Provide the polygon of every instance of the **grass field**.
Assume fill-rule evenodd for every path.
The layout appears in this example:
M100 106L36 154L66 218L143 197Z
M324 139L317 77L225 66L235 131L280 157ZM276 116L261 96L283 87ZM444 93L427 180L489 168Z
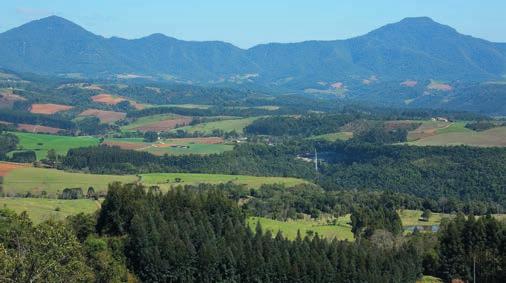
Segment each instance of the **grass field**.
M449 214L435 213L431 213L431 216L428 221L421 221L419 220L422 214L422 211L418 210L401 210L397 212L401 218L403 226L425 226L436 225L440 224L442 219L444 218L448 218L453 217L453 216Z
M407 143L412 145L429 146L452 145L465 145L487 147L497 146L502 147L506 146L506 127L499 127L480 132L477 132L466 129L466 131L461 130L458 125L453 128L451 127L445 129L442 134L438 129L438 134Z
M45 190L48 195L55 195L62 192L66 188L74 188L79 187L83 189L83 193L86 193L88 187L92 186L96 192L102 191L106 191L108 184L114 181L120 181L126 183L138 180L136 176L96 175L80 173L71 173L54 169L32 168L22 168L10 171L4 178L4 192L8 194L24 193L31 192L37 194Z
M423 276L422 279L418 280L417 283L441 283L444 281L440 279L432 276Z
M197 132L210 133L216 129L221 130L226 132L235 131L242 134L244 128L249 125L255 120L260 117L248 117L250 118L233 119L217 121L210 122L198 124L196 125L179 128L177 129L185 130L190 133Z
M199 155L218 154L227 151L233 150L234 146L227 144L202 144L195 143L191 144L183 144L183 146L189 146L187 147L160 147L152 146L142 150L156 155L163 155L165 154L172 155L199 154Z
M38 160L46 157L48 150L53 149L60 155L65 155L69 149L74 148L98 145L99 141L97 138L91 137L82 137L62 136L42 134L27 133L17 132L13 132L20 139L19 148L17 149L31 150L35 150Z
M455 133L468 132L473 132L472 130L465 127L465 126L467 123L468 122L460 121L458 122L452 122L449 126L437 129L436 132L436 134Z
M126 149L131 149L148 152L157 155L162 155L166 154L171 155L200 154L200 155L217 154L227 151L233 150L234 145L228 144L224 144L222 139L218 142L209 143L208 140L218 138L194 138L172 139L162 140L155 143L145 143L142 138L113 138L104 140L104 144L116 145Z
M168 189L172 185L178 185L206 183L216 184L229 182L230 181L239 184L244 184L250 187L257 188L264 184L271 184L282 183L287 186L291 186L303 183L308 183L305 180L293 178L275 177L262 177L239 175L208 174L177 173L152 173L150 174L141 174L141 182L147 185L157 185L164 189ZM180 178L181 182L176 182L175 178Z
M33 222L38 223L50 219L61 220L67 217L67 216L77 214L81 212L86 213L92 213L100 207L100 202L86 199L74 200L61 200L55 199L33 198L0 198L0 208L7 208L19 213L26 211Z
M338 133L333 133L315 136L310 137L309 139L314 140L321 140L333 142L338 140L342 140L343 141L351 139L353 137L353 133L351 132L336 132Z
M254 231L258 221L260 223L264 232L268 230L275 236L278 231L281 231L285 237L292 240L297 237L297 233L299 229L302 237L306 236L308 231L312 231L320 236L329 239L336 238L340 240L354 240L353 234L351 231L351 227L348 223L350 222L350 215L338 218L336 225L330 225L322 221L323 222L312 220L295 220L284 222L261 217L250 217L247 219L247 223L252 230Z

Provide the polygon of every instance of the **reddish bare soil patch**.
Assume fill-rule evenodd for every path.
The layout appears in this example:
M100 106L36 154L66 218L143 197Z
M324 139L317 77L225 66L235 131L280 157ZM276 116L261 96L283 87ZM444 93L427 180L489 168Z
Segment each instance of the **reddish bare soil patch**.
M21 131L25 131L33 133L44 133L55 134L61 131L63 131L63 129L50 127L44 126L35 125L27 124L18 124L17 129Z
M427 86L427 88L432 90L447 91L452 91L453 89L453 87L447 84L441 83L437 83L433 82Z
M95 109L88 109L79 114L79 116L93 116L99 118L102 123L111 123L120 120L124 119L126 117L126 113L120 112L110 111L106 111Z
M92 101L97 103L101 103L111 105L115 105L123 101L125 101L125 99L121 97L114 96L110 94L103 93L91 97Z
M336 83L332 83L331 86L331 87L336 89L340 89L344 87L344 84L340 82L334 82Z
M28 167L26 164L17 163L5 162L0 162L0 176L6 176L10 171L21 168Z
M144 148L149 146L149 144L137 142L129 142L111 141L107 141L102 144L104 144L110 146L117 146L123 149L134 150L136 150Z
M182 118L177 118L165 120L157 122L147 124L134 128L134 130L136 130L144 132L152 131L157 132L170 130L175 128L179 126L183 126L187 125L192 121L192 117L180 117Z
M399 85L403 86L410 87L415 87L418 83L417 81L409 80L403 82Z
M131 106L135 108L137 110L142 110L146 108L144 104L141 104L135 101L130 100L129 103L130 101Z
M73 106L54 104L32 104L30 111L31 113L40 114L44 114L49 115L54 114L58 112L65 111L69 110L73 108Z

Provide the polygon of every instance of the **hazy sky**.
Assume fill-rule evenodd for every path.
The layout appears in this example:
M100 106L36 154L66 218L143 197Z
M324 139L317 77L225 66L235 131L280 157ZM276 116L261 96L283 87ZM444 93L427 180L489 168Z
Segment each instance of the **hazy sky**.
M363 34L384 24L398 21L405 17L420 16L428 16L439 22L452 26L460 32L493 41L506 42L506 0L304 0L174 0L0 0L0 31L4 31L29 21L51 15L57 15L68 19L99 35L136 38L155 33L161 33L181 39L190 40L220 40L230 42L238 46L245 48L261 43L272 42L293 42L314 39L326 40L343 39Z

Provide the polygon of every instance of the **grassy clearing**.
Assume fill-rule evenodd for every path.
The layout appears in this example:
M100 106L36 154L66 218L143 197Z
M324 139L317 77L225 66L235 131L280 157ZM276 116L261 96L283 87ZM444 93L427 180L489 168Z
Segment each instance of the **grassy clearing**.
M49 219L62 220L68 216L77 214L82 212L85 213L94 213L100 206L100 202L86 199L74 200L61 200L55 199L33 198L0 198L0 208L7 208L19 213L26 211L31 219L35 223L39 223Z
M175 107L179 108L196 109L208 109L212 106L211 105L195 104L167 104L163 105L156 105L156 107ZM150 106L153 107L155 106Z
M296 238L299 230L303 238L309 231L317 232L320 237L324 237L330 239L336 238L340 240L348 240L353 241L354 239L350 224L350 215L346 215L346 216L338 218L335 225L328 224L322 221L310 220L293 220L285 222L261 217L249 217L246 222L253 231L259 221L264 232L268 230L275 236L278 231L281 231L285 237L292 240Z
M418 280L417 283L441 283L444 281L440 279L432 276L423 276L422 279Z
M125 130L129 131L150 124L170 119L176 118L179 117L174 114L162 114L158 115L155 115L143 117L141 117L137 119L131 123L120 128L123 130Z
M4 178L4 192L7 194L14 194L18 193L23 194L29 192L39 195L43 190L49 195L55 195L62 192L66 188L82 188L85 194L89 186L92 186L96 192L102 191L106 191L108 184L114 181L119 181L125 183L133 182L137 180L137 176L98 175L94 174L72 173L53 169L35 168L21 168L9 172Z
M453 122L447 127L445 127L437 129L436 133L438 134L453 133L470 132L474 132L472 130L465 127L465 125L468 123L464 121L460 121L458 122Z
M235 119L216 121L198 124L196 125L179 128L177 130L185 130L190 133L199 132L208 133L212 133L213 130L221 130L226 132L235 131L242 134L244 128L249 125L255 120L260 117L248 117L250 118Z
M457 128L441 134L420 139L409 143L410 145L430 146L453 145L464 145L486 147L490 147L497 146L502 147L506 146L506 127L499 127L480 132L470 131L459 131L458 126Z
M336 132L338 133L333 133L315 136L310 137L309 139L314 140L321 140L333 142L340 140L345 141L350 139L353 137L353 133L351 132Z
M422 215L422 211L418 210L401 210L397 212L401 218L403 226L425 226L436 225L440 224L442 219L445 218L449 218L454 217L450 214L436 213L431 213L431 218L430 216L429 221L420 221L421 215Z
M91 137L82 137L62 136L42 134L27 133L17 132L13 132L20 140L18 147L18 149L29 150L34 150L36 153L38 159L42 159L46 157L48 150L53 149L60 155L65 155L69 149L83 147L98 145L99 141L97 138Z
M287 186L291 186L303 183L308 183L305 180L293 178L275 177L262 177L239 175L208 174L178 173L152 173L150 174L141 174L141 182L147 185L158 185L163 189L167 189L172 185L194 185L202 183L218 184L221 183L233 182L239 184L244 184L250 187L257 188L264 184L272 184L281 183ZM180 182L176 182L176 178L180 178Z
M234 146L226 144L203 144L191 143L193 144L187 143L189 144L181 144L188 147L160 147L152 146L141 150L157 155L162 155L166 154L171 155L179 155L196 154L203 155L214 154L218 154L227 151L233 150Z

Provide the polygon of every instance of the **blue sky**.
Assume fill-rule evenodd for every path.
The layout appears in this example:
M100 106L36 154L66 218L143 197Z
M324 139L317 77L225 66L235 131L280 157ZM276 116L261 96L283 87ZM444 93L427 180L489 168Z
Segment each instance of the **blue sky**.
M0 9L0 31L4 31L29 21L51 15L57 15L68 19L99 35L129 38L137 38L154 33L161 33L181 39L190 40L220 40L229 42L244 48L267 42L293 42L314 39L324 40L343 39L360 35L385 24L398 21L405 17L420 16L428 16L439 22L453 26L460 32L493 41L506 42L506 1L502 0L328 0L205 0L62 0L1 0Z

